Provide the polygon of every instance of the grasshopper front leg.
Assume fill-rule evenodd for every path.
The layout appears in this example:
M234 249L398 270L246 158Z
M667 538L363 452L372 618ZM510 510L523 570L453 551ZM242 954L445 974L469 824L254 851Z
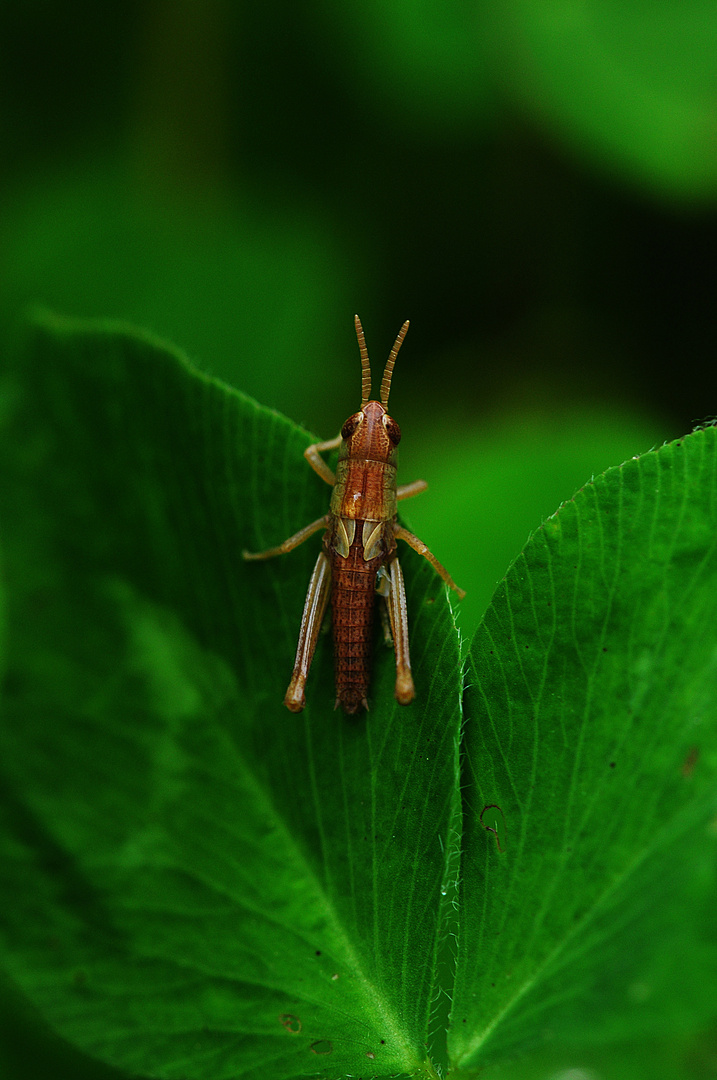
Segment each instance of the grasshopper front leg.
M397 501L412 497L425 491L428 486L426 480L417 480L407 484L397 487L396 496Z
M333 486L335 483L335 475L320 455L321 453L336 449L342 444L342 438L340 434L330 440L313 444L306 448L304 455L307 461L314 470L324 481Z

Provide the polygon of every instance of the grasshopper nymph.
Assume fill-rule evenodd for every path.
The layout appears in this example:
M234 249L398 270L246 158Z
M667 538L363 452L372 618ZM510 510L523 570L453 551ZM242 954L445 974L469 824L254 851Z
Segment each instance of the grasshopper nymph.
M262 560L291 551L321 528L325 530L322 547L308 587L292 677L283 702L291 712L299 712L305 707L305 686L327 605L331 597L335 660L336 704L350 715L367 706L374 600L377 592L385 605L396 655L395 697L401 705L409 704L416 695L410 665L406 598L404 580L397 553L396 539L402 539L428 560L440 576L462 598L465 594L420 539L397 523L397 501L418 494L428 487L423 480L396 487L397 448L401 438L400 428L387 409L393 367L410 323L404 322L388 358L381 385L380 401L370 400L371 371L363 330L358 315L354 318L362 365L362 397L360 410L349 417L336 438L308 446L304 456L318 475L333 487L329 513L301 529L278 546L258 553L242 552L246 560ZM337 472L335 476L320 454L339 448Z

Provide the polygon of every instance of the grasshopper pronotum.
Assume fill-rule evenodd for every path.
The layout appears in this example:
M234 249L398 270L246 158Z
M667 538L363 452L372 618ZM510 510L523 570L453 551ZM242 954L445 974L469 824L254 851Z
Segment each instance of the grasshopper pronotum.
M410 324L405 321L390 352L381 384L380 401L370 400L371 371L363 330L357 314L355 324L362 365L362 397L360 410L347 418L338 437L311 445L304 451L306 459L318 475L333 487L329 513L308 525L276 547L257 553L242 552L246 560L262 560L289 552L319 530L325 529L323 544L308 586L292 677L283 702L292 712L300 712L305 706L305 686L327 605L331 597L335 658L336 704L350 714L367 707L374 599L378 592L386 608L396 656L395 698L404 706L416 696L410 664L405 584L397 553L396 539L402 539L430 562L442 579L462 598L465 594L420 539L397 523L397 501L420 493L428 487L423 480L396 487L397 449L401 436L399 425L386 411L395 360ZM337 472L333 473L320 454L339 448Z

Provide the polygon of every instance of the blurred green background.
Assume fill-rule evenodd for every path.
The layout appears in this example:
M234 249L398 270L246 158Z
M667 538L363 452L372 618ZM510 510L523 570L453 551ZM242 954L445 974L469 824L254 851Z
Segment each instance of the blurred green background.
M359 400L359 366L351 316L361 313L374 366L379 372L401 321L412 320L392 391L392 411L403 427L402 480L425 474L432 493L406 506L408 520L470 592L460 614L465 633L472 632L497 582L534 527L593 474L684 431L717 409L714 351L717 218L717 15L713 4L548 0L499 4L414 0L242 4L211 0L79 3L30 0L1 10L0 323L11 325L26 303L42 303L68 315L122 318L152 330L183 348L197 364L284 412L325 439L335 433Z
M715 288L717 284L717 11L712 0L474 0L361 0L243 3L220 0L27 1L0 6L0 332L11 339L24 306L39 303L70 315L120 318L146 327L176 343L201 367L279 409L326 439L359 402L359 364L351 317L360 312L375 370L380 370L402 320L413 322L394 379L390 409L403 428L401 479L426 476L432 491L406 506L406 518L467 590L458 618L466 636L476 625L496 583L531 531L592 475L685 431L717 411ZM21 1053L6 1075L22 1076Z

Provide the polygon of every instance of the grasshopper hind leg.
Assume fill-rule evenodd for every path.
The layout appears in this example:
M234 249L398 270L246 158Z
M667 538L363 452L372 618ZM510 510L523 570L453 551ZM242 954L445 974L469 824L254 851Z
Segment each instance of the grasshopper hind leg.
M393 649L394 645L394 641L391 626L389 604L389 600L391 588L391 582L390 573L383 565L379 570L377 575L376 592L381 599L379 609L382 629L384 641L387 646Z
M395 649L396 667L395 697L399 704L408 705L415 696L415 688L411 672L409 645L407 608L404 578L398 557L394 557L387 568L390 581L390 586L385 601L388 612L391 635Z
M330 563L326 553L322 550L319 555L310 580L303 613L292 677L284 699L285 706L292 712L301 712L305 705L305 685L312 662L317 641L324 619L331 590L331 576Z

